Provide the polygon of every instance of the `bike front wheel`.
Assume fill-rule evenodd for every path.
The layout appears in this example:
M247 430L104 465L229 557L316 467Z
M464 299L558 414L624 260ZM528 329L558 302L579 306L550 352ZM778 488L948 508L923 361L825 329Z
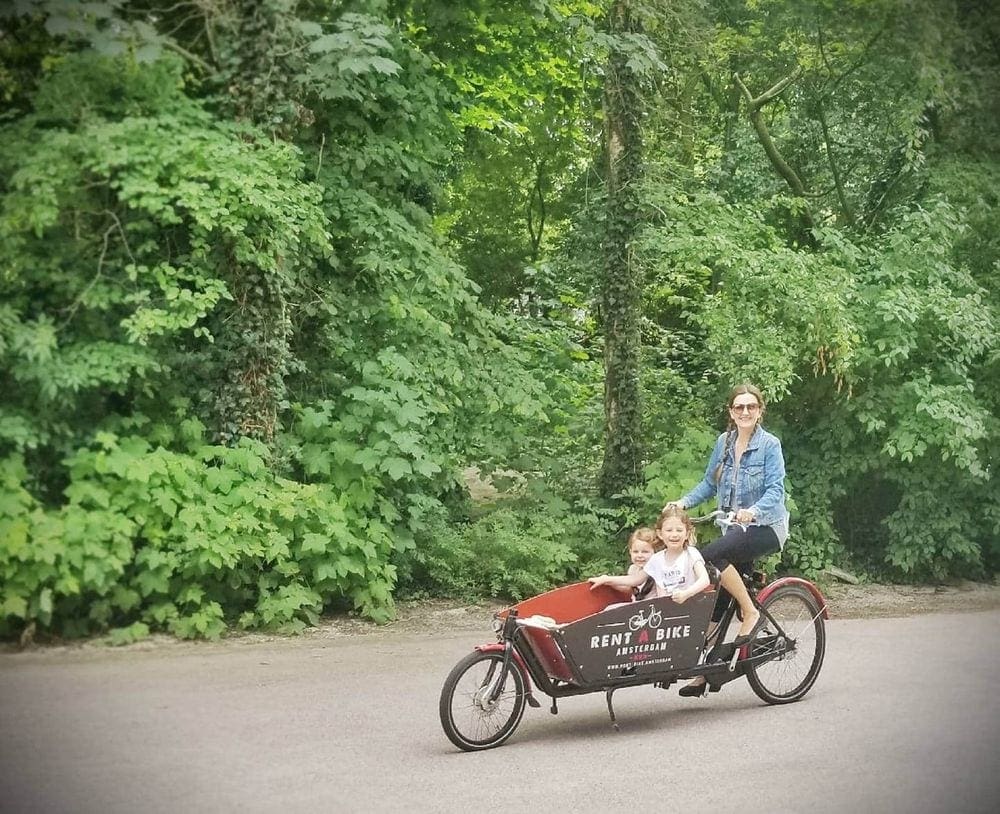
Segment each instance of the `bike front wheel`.
M780 704L793 702L802 698L814 683L820 671L825 653L825 628L821 607L812 593L800 586L789 585L778 588L761 603L774 622L767 618L749 647L751 658L769 656L767 660L748 667L747 677L753 691L768 704Z
M524 676L514 663L503 676L503 652L474 652L465 657L452 669L442 689L439 706L441 724L450 741L463 751L478 751L498 746L508 739L520 722L526 705L526 690Z

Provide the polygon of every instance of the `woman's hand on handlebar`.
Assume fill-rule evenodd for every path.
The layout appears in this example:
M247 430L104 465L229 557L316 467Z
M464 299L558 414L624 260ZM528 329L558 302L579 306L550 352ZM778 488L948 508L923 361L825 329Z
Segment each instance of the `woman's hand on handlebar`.
M735 512L733 519L737 523L745 525L753 522L756 517L756 513L751 509L745 508L741 508Z

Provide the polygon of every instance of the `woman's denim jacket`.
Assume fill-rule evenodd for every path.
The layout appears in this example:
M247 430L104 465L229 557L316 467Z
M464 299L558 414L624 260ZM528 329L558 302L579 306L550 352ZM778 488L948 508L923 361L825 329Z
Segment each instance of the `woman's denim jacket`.
M785 496L784 483L785 469L780 440L758 425L741 458L736 483L735 500L728 506L733 488L735 440L734 436L725 455L719 480L715 483L715 472L722 458L729 432L721 434L717 440L703 479L680 502L686 508L693 507L715 495L719 509L736 511L741 508L754 509L756 525L773 526L782 544L787 536L787 513L784 502Z

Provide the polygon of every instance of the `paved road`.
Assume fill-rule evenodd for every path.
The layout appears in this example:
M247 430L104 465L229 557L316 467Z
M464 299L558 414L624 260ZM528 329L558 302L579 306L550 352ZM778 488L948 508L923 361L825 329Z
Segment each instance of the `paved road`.
M817 684L802 702L782 707L763 706L741 681L706 699L686 699L648 686L621 691L615 698L621 732L610 728L602 694L564 700L558 717L531 708L508 744L485 753L461 754L445 739L437 719L437 696L449 667L484 637L466 632L438 638L394 634L141 650L43 652L0 656L0 812L408 812L642 810L697 812L991 812L1000 811L1000 699L998 695L1000 611L830 622L826 663Z

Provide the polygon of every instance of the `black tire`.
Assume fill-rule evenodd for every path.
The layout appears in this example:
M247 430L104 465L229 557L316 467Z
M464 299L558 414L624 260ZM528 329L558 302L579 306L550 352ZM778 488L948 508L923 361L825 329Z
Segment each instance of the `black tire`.
M496 747L508 739L520 722L526 705L526 693L524 677L517 665L512 663L499 696L491 706L484 696L495 678L499 677L503 662L503 652L471 652L452 669L442 689L439 706L441 724L449 740L459 748L466 751L476 751Z
M825 654L825 628L820 606L813 594L801 586L789 585L779 587L763 601L762 605L776 621L785 636L780 636L769 621L765 620L750 648L750 655L754 657L771 653L773 658L747 668L747 678L753 691L767 704L783 704L800 700L817 680Z

